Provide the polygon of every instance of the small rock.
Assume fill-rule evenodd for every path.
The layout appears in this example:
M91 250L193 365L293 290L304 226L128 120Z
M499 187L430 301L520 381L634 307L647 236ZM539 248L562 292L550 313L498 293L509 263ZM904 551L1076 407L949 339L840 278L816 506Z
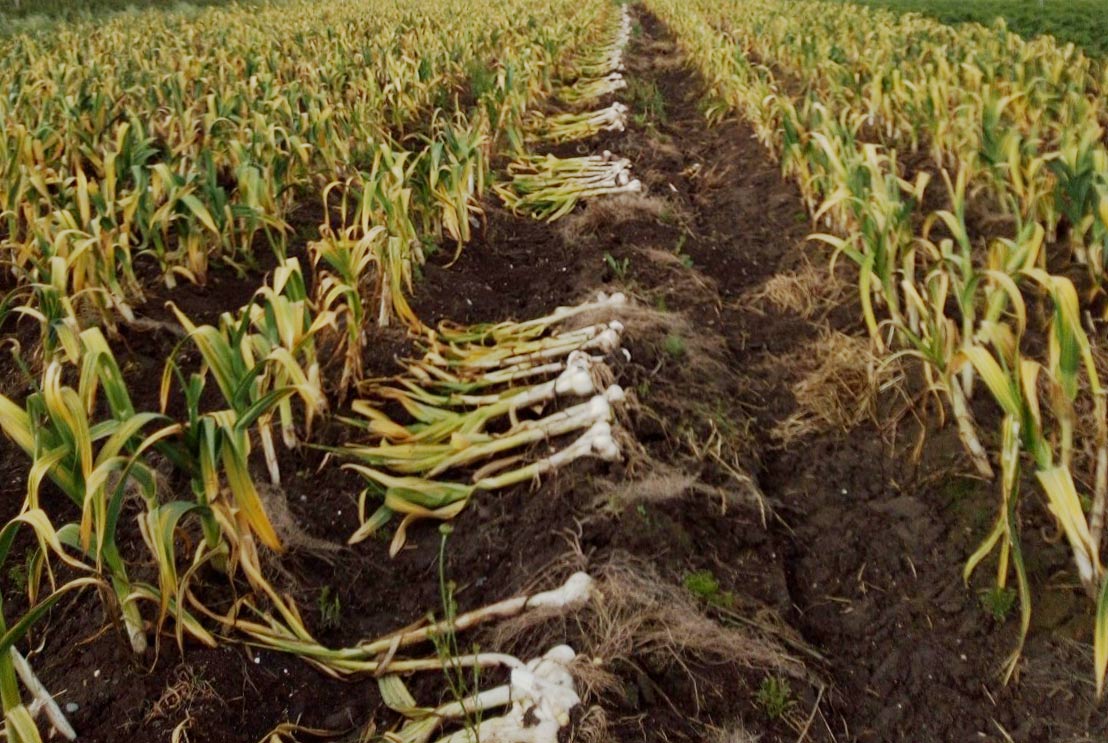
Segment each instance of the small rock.
M353 711L349 706L333 713L324 720L323 725L326 728L341 728L348 727L353 724L354 719L353 715Z
M68 702L65 706L65 712L71 714L77 712L79 709L79 704L72 702Z

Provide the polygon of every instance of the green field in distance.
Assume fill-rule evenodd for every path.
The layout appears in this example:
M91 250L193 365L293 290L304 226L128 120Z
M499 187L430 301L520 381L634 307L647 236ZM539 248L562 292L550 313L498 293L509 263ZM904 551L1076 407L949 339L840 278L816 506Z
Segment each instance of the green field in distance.
M1101 56L1108 55L1108 0L982 0L852 0L859 4L874 7L883 7L902 12L916 12L933 17L945 23L977 22L988 25L1000 17L1004 18L1010 30L1026 37L1047 34L1052 35L1061 42L1071 42L1081 47L1090 55Z

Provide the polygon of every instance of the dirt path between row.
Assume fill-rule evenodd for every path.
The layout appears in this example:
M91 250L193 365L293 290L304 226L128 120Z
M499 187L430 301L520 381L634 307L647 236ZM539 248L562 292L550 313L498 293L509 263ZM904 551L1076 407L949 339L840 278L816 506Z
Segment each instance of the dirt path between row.
M827 274L825 253L804 240L811 228L799 196L743 123L731 121L709 128L701 112L704 85L685 65L670 34L641 10L627 58L629 88L618 96L633 108L630 129L557 150L562 155L611 151L631 159L647 195L598 200L553 227L518 218L489 203L486 233L452 266L430 263L416 291L415 310L426 321L470 322L532 317L603 291L624 290L638 300L624 336L632 360L613 359L613 373L634 398L625 423L639 446L623 465L588 464L532 487L481 497L455 520L445 571L464 610L586 568L603 579L607 600L575 619L506 627L464 641L523 654L566 640L591 661L577 670L586 693L600 707L577 721L576 739L598 741L787 741L1002 741L1005 730L1017 741L1104 740L1108 727L1090 700L1086 620L1072 591L1054 578L1066 561L1061 549L1043 547L1033 573L1058 604L1033 635L1020 683L1005 688L994 674L1014 640L1014 622L996 623L959 580L961 564L991 518L989 489L959 475L964 466L949 434L934 433L918 466L909 456L918 426L904 415L899 431L876 429L858 410L900 411L897 394L870 399L864 333L846 281ZM367 720L390 721L371 679L348 683L325 678L300 660L230 644L212 650L163 644L160 657L134 660L117 632L96 633L105 622L98 597L87 594L56 609L46 630L40 672L86 741L164 741L183 722L190 741L254 743L281 721L348 731L358 741ZM396 559L387 558L387 538L333 551L302 547L281 561L272 578L295 597L322 641L338 647L395 628L440 605L438 559L441 537L433 524L421 524ZM357 479L332 469L318 476L319 452L304 451L288 464L283 502L306 536L341 545L356 527ZM408 343L396 333L380 335L368 367L385 374ZM22 498L22 470L6 442L1 450L4 498ZM411 684L421 703L437 703L443 680L431 673ZM341 621L328 626L321 615L323 588L340 606Z

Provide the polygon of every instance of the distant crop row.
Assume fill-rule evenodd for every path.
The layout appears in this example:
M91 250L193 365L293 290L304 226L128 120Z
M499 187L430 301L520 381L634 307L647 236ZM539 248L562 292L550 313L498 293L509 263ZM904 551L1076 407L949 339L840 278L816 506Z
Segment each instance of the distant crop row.
M70 20L93 17L106 12L129 10L185 10L198 7L227 4L232 0L0 0L0 15L10 18L25 18L37 16Z
M0 216L4 256L39 308L50 310L47 284L65 287L84 311L100 314L109 324L145 298L139 270L156 270L170 286L180 280L204 283L210 264L250 265L257 240L283 257L290 235L289 210L306 199L350 197L343 224L328 224L336 236L359 224L386 224L397 243L387 252L397 274L406 282L423 254L419 239L468 238L470 212L488 171L488 152L501 141L521 141L520 116L550 75L550 53L565 43L565 21L537 12L530 21L536 41L517 56L509 51L525 37L507 21L509 2L484 4L478 17L431 13L424 3L367 10L365 2L288 3L251 11L211 10L191 19L157 15L138 25L129 18L67 25L46 36L19 35L0 43L0 84L7 93L0 103Z

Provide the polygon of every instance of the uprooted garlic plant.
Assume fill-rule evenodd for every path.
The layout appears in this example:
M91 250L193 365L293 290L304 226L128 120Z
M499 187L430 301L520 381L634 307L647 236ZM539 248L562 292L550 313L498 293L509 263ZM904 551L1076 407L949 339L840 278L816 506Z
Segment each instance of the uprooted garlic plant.
M462 699L432 708L420 708L399 677L391 675L380 678L379 685L383 699L390 708L409 717L411 721L391 737L397 743L422 743L430 740L438 729L493 710L505 710L502 715L490 718L479 718L479 722L437 739L438 743L557 743L561 731L570 724L570 712L582 702L568 667L577 657L572 647L562 645L552 648L540 657L525 663L505 655L506 664L511 668L509 683L474 693Z
M601 155L569 158L557 158L551 155L541 156L524 156L512 162L507 169L512 180L493 187L507 207L518 213L526 213L536 219L553 221L571 212L581 200L598 196L641 192L642 183L630 175L630 161L615 156L606 150Z
M572 71L581 78L594 78L604 76L613 72L619 72L625 69L623 61L623 52L630 40L633 24L632 17L627 5L622 5L619 22L608 44L599 46L589 54L584 54L578 57Z
M603 131L625 131L628 107L617 101L607 107L594 112L566 113L548 116L535 112L529 117L528 124L532 131L532 142L561 143L584 139Z
M627 302L625 295L600 295L596 300L556 310L548 316L529 321L471 328L444 327L428 334L428 346L422 359L407 362L405 372L396 378L362 384L362 396L351 405L360 418L349 421L362 428L369 440L335 450L347 462L345 466L365 477L367 485L360 498L360 526L349 541L360 542L387 524L396 513L403 517L390 548L393 555L403 545L409 524L427 518L446 520L456 516L476 492L495 490L536 479L586 457L615 462L621 458L619 412L626 399L621 386L612 383L607 360L619 353L623 325L614 317ZM576 440L545 456L527 457L527 451L537 444L571 435ZM562 323L584 313L612 318L583 328L560 330ZM381 497L381 506L367 516L367 505L371 496ZM404 411L400 422L387 412L391 405Z
M629 161L606 151L600 156L564 158L520 152L508 166L506 181L492 185L493 189L510 210L541 220L554 221L571 212L582 199L642 191L642 182L631 177ZM588 104L626 87L621 72L624 68L622 55L631 33L631 14L624 5L619 23L608 44L600 46L593 54L584 56L573 68L571 77L556 90L556 96L564 103L573 106ZM582 140L604 131L621 132L626 128L628 107L619 101L613 101L609 106L593 111L574 111L546 114L533 110L526 118L526 142L532 145L557 144Z
M603 98L627 87L627 84L621 72L615 71L605 76L597 78L583 78L576 81L572 84L563 86L555 92L557 98L567 104L572 105Z

